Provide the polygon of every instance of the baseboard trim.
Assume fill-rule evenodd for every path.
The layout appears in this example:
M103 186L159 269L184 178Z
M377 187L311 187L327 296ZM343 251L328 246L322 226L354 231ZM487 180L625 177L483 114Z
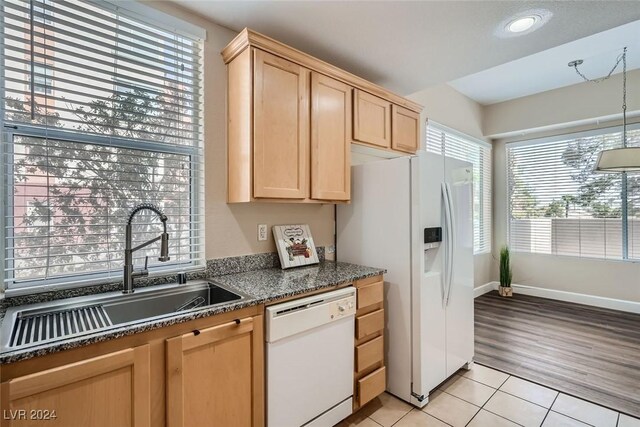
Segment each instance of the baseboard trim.
M514 293L552 299L569 302L616 310L633 313L640 314L640 302L622 300L585 294L576 293L532 286L516 284L512 284ZM478 297L493 290L498 290L499 282L493 281L478 287L474 289L474 298Z
M497 290L498 286L498 282L489 282L485 284L474 288L474 298L478 297L494 290Z

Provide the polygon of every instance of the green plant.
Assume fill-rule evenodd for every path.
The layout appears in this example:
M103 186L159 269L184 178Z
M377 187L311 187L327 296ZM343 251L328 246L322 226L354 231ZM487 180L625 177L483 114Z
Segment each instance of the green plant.
M510 287L512 279L512 271L510 265L510 252L508 246L503 246L500 251L500 286L505 287Z

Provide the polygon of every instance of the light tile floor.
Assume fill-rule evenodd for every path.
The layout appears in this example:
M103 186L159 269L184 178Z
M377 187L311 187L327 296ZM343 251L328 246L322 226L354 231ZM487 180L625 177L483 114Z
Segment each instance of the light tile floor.
M387 393L385 393L372 401L355 414L338 424L338 427L448 427L510 427L514 426L551 427L640 427L640 420L594 404L556 391L484 366L476 364L471 371L460 371L431 394L427 405L420 410Z

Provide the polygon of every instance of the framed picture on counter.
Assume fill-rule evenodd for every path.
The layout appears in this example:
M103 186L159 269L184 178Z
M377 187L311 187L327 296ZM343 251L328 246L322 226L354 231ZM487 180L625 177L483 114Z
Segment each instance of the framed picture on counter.
M302 225L283 225L273 226L273 230L274 238L279 255L282 269L319 263L319 261L315 245L308 225L304 224Z

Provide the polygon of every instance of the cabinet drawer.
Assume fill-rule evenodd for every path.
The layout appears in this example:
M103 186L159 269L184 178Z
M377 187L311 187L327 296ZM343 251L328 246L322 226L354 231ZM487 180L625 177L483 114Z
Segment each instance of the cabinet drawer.
M373 312L356 318L356 338L360 339L364 337L383 330L384 328L384 309L380 309Z
M363 287L358 289L357 294L357 307L358 309L372 305L383 301L383 282L381 281Z
M360 372L369 367L384 360L384 341L382 335L366 343L356 347L356 372Z
M362 406L385 391L386 385L386 377L385 379L386 370L385 366L364 377L358 381L357 388L358 386L357 405Z

